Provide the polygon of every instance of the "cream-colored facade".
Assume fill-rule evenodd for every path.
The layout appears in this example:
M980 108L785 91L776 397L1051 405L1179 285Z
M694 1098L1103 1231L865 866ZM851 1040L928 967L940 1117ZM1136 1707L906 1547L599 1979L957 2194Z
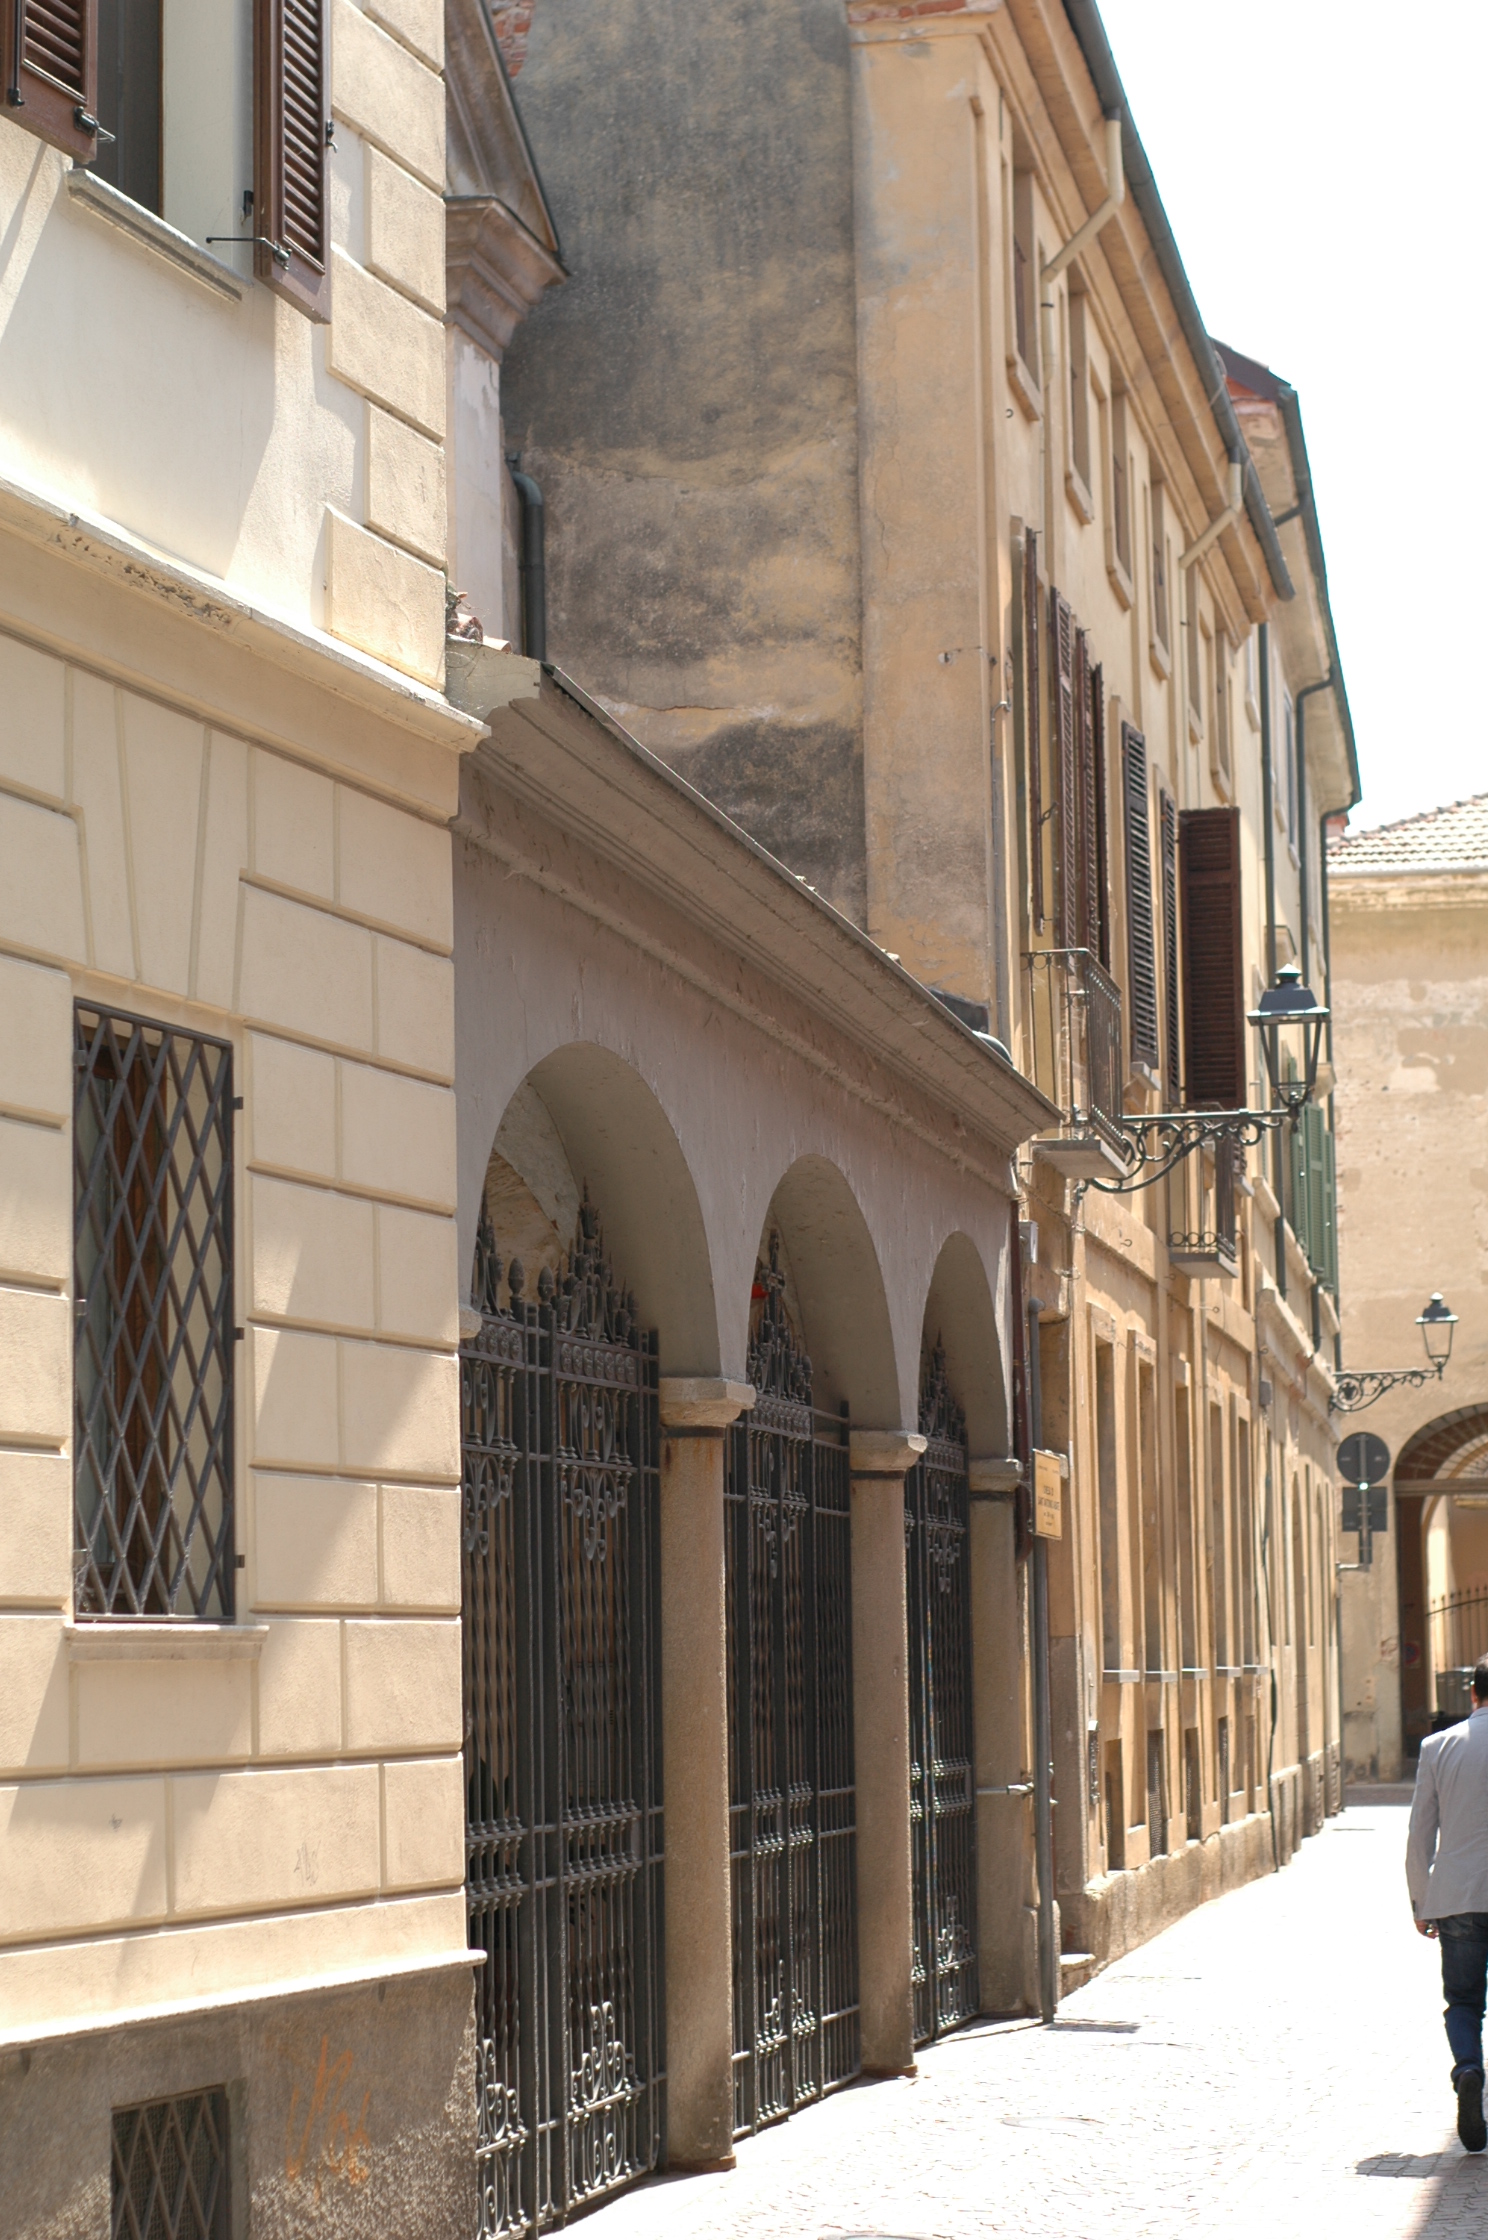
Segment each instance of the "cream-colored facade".
M1384 827L1336 837L1328 861L1335 988L1344 1364L1351 1369L1425 1369L1414 1321L1436 1290L1460 1318L1443 1377L1389 1390L1349 1425L1381 1436L1393 1458L1386 1528L1373 1537L1371 1567L1342 1578L1345 1753L1349 1769L1362 1778L1408 1779L1422 1734L1465 1710L1463 1670L1485 1652L1480 1599L1488 1583L1484 1395L1488 1366L1481 1294L1488 989L1483 964L1488 880L1488 802L1481 796ZM1348 1533L1341 1552L1353 1564L1360 1544Z
M4 1835L0 1837L0 2029L7 2229L69 2235L109 2228L111 2112L222 2088L232 2102L235 2215L264 2230L302 2231L318 2203L337 2231L464 2230L471 2212L469 1982L462 1890L458 1400L451 847L459 758L479 729L443 700L446 356L443 310L444 83L438 6L335 7L312 68L333 138L324 205L305 216L331 277L314 315L254 272L253 217L252 9L215 8L210 43L183 11L167 11L159 208L99 181L31 129L39 96L0 121L0 202L7 245L0 337L0 1559ZM164 1095L128 1214L85 1265L73 1208L100 1139L74 1133L88 1032L101 1017L150 1022L123 1075L133 1085L173 1035L230 1058L226 1354L209 1402L228 1442L211 1519L225 1568L198 1624L166 1575L130 1610L141 1542L112 1559L73 1517L80 1417L106 1386L137 1470L148 1412L188 1388L202 1305L107 1304L145 1195L170 1212L159 1143L190 1102ZM182 1283L192 1242L159 1231L138 1262L147 1284ZM204 1469L197 1422L161 1432L161 1455ZM175 1366L126 1367L152 1312ZM74 1379L85 1326L110 1332L105 1366Z

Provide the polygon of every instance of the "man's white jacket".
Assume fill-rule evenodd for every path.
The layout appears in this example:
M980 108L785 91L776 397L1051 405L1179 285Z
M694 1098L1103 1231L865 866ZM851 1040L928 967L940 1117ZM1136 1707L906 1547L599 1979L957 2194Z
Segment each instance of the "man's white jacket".
M1422 1739L1410 1821L1406 1864L1409 1889L1416 1918L1433 1921L1457 1914L1488 1913L1488 1706L1475 1708L1468 1720Z

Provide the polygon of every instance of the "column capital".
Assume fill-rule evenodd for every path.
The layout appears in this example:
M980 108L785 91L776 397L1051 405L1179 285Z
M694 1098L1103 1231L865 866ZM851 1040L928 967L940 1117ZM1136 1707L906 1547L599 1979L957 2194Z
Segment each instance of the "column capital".
M928 1442L924 1434L899 1430L854 1430L850 1432L850 1471L853 1478L879 1478L902 1477L926 1450Z
M756 1391L752 1385L724 1378L663 1377L659 1378L659 1411L663 1429L723 1430L754 1404Z
M1024 1466L1016 1456L971 1457L968 1464L969 1491L974 1494L1012 1494L1024 1481Z

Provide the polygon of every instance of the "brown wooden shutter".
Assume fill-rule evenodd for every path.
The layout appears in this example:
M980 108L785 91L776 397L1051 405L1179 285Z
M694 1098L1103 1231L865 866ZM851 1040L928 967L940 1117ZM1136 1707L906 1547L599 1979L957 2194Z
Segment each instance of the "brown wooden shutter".
M6 113L18 124L85 163L97 152L97 0L0 0L0 54L3 58Z
M1024 720L1030 838L1030 909L1035 926L1041 928L1044 920L1042 775L1041 768L1040 674L1038 646L1039 597L1036 532L1028 530L1024 539Z
M1079 937L1079 879L1078 786L1076 751L1073 618L1068 602L1051 585L1049 599L1051 662L1051 691L1056 769L1058 853L1058 940L1066 948L1076 947Z
M255 253L256 274L317 318L329 318L329 225L327 179L329 100L329 52L324 0L256 0L255 49L255 206L253 232L261 239Z
M1159 1064L1157 994L1147 756L1144 736L1125 724L1122 733L1128 944L1128 985L1129 1043L1132 1061L1155 1067Z
M1168 1076L1176 1096L1180 1078L1180 1008L1178 908L1178 813L1173 798L1164 791L1160 795L1160 826L1164 1003Z
M1087 917L1086 942L1107 969L1110 965L1110 923L1108 853L1106 823L1106 789L1103 668L1099 663L1089 667L1085 703L1085 763L1082 775L1087 837L1086 877L1087 889Z
M1183 811L1180 820L1180 841L1184 966L1185 1096L1189 1106L1211 1105L1227 1110L1243 1109L1247 1100L1240 864L1240 819L1236 807Z

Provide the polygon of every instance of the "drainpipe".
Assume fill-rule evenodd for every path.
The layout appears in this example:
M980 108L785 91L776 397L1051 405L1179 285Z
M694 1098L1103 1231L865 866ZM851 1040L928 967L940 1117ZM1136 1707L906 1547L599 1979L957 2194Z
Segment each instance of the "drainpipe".
M1051 283L1093 241L1125 199L1125 181L1122 151L1122 124L1118 114L1105 117L1107 192L1105 198L1075 233L1042 267L1042 279Z
M1053 2020L1059 2001L1059 1961L1055 1917L1053 1838L1052 1746L1047 1559L1047 1541L1036 1533L1032 1549L1033 1589L1035 1847L1038 1888L1038 1951L1041 2020L1046 2024ZM1040 1301L1030 1297L1027 1307L1027 1352L1030 1473L1042 1438L1039 1348Z
M522 646L523 654L540 662L546 661L545 528L545 506L541 488L532 477L520 471L520 454L508 455L507 464L519 501L521 513L519 559L522 606Z
M1324 678L1300 690L1295 701L1297 728L1296 751L1297 766L1300 903L1301 924L1299 958L1303 985L1309 984L1310 942L1309 930L1310 912L1309 876L1310 863L1307 805L1307 765L1305 743L1305 703L1311 695L1332 689L1333 675L1331 668ZM1314 1275L1312 1290L1312 1336L1314 1353L1319 1352L1321 1343L1320 1280Z
M1239 516L1243 509L1244 501L1243 466L1240 461L1231 459L1228 464L1227 487L1227 504L1221 513L1212 519L1193 544L1182 553L1179 563L1180 578L1205 555L1212 545Z
M1347 809L1323 812L1318 825L1320 897L1326 1000L1329 1012L1326 1028L1326 1053L1331 1075L1334 1059L1331 969L1331 937L1328 860L1328 824L1332 816L1347 813ZM1330 1088L1328 1100L1329 1130L1336 1144L1335 1092ZM1341 1370L1342 1344L1340 1327L1333 1340L1335 1370ZM1341 1668L1341 1633L1340 1629L1340 1672ZM1340 1304L1336 1295L1334 1305Z
M1258 649L1261 723L1262 803L1267 969L1268 985L1274 984L1277 967L1275 928L1275 881L1270 646L1269 624L1263 623L1258 628ZM1280 1209L1274 1224L1274 1252L1278 1293L1286 1298L1285 1203L1282 1134L1279 1130L1273 1141L1274 1192Z

